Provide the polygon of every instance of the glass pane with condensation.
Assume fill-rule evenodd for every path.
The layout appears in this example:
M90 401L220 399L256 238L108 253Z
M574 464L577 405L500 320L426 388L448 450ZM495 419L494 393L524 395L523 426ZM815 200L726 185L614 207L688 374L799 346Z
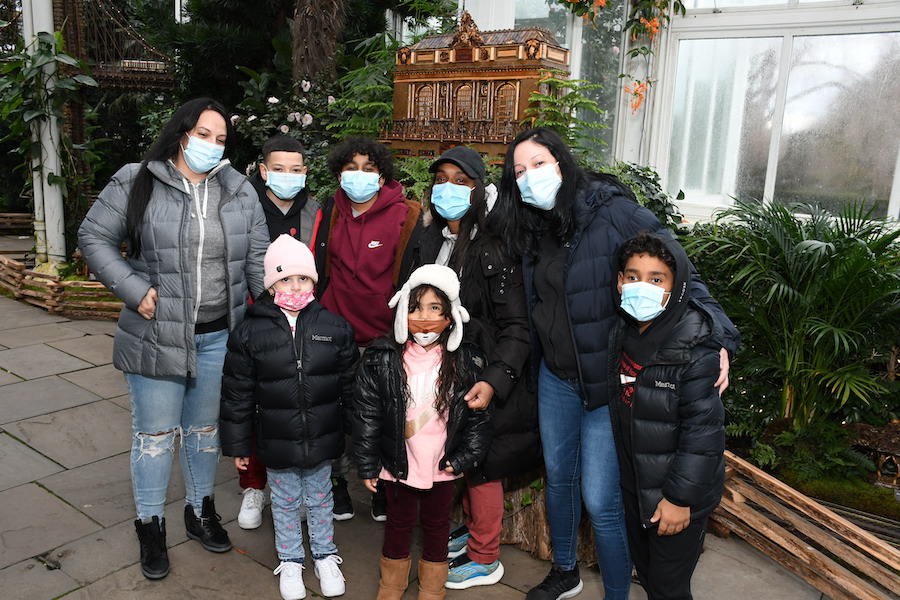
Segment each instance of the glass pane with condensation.
M774 200L783 204L800 202L816 204L834 212L855 201L874 208L877 216L886 216L891 190L898 175L900 144L900 32L797 37L793 45L775 187Z
M687 200L726 205L732 196L748 200L762 200L775 102L778 67L781 51L781 38L733 38L729 39L683 40L679 46L667 176L667 192L673 195L683 189Z
M603 112L595 113L588 111L581 111L577 116L589 122L602 124L607 129L594 129L587 133L602 142L598 143L586 142L596 153L601 162L609 162L613 159L612 151L614 140L617 103L622 93L619 87L619 75L622 71L621 61L624 54L621 50L623 39L623 29L627 16L628 2L624 0L608 0L593 24L585 23L582 30L582 57L580 78L593 84L601 84L601 88L587 91L585 95L590 99L595 101ZM630 115L630 109L624 113L627 119ZM627 102L622 105L627 108Z

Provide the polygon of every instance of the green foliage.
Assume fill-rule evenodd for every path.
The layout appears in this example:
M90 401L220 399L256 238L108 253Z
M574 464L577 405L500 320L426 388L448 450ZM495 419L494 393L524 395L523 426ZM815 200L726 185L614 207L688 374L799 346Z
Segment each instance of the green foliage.
M546 127L554 130L561 136L576 155L583 156L590 152L589 143L604 144L603 140L590 134L593 130L606 129L606 124L586 121L579 117L586 111L599 114L603 113L597 102L585 96L586 92L601 88L601 85L577 79L573 80L565 79L565 71L554 69L540 69L539 89L529 94L529 107L525 109L526 118L522 124L531 127Z
M745 338L732 373L739 379L755 380L767 390L777 381L777 414L806 424L833 415L844 417L860 407L884 406L893 388L882 378L885 362L900 327L900 254L896 243L900 233L858 206L849 206L837 217L813 206L785 206L738 201L713 224L696 230L683 242L714 293Z
M417 201L423 204L424 193L432 183L434 175L428 171L433 159L418 157L403 157L394 159L396 173L395 177L404 187L406 196L408 199Z
M776 435L774 440L782 472L787 473L790 479L805 482L826 478L864 478L874 471L874 464L863 455L852 448L850 433L839 425L825 421L817 421L811 424L796 423L790 428Z
M376 137L391 124L393 110L393 70L396 53L400 46L399 41L388 33L382 33L361 41L354 48L354 53L362 63L342 76L338 83L343 93L334 106L338 112L334 120L328 127L336 137L363 136Z
M279 79L268 72L258 73L246 67L238 67L249 79L241 83L245 96L232 120L247 149L242 156L249 158L248 164L236 163L237 168L242 169L249 175L254 171L263 143L273 135L283 133L298 139L306 149L305 162L308 168L309 185L317 197L324 198L334 193L336 183L326 165L326 157L333 138L327 130L333 119L335 99L331 94L331 89L326 79L308 81L302 80L293 88L278 88Z
M684 218L680 210L671 197L666 194L662 189L659 175L653 169L622 161L617 161L602 170L615 175L632 189L641 205L649 209L660 221L664 225L676 234L685 232L686 230L683 224ZM679 191L675 200L684 200L684 193Z
M89 75L85 64L64 51L62 33L39 32L28 48L20 47L15 54L4 57L0 70L3 76L0 82L0 117L4 122L6 134L2 142L18 142L19 165L13 169L22 173L25 191L31 188L32 182L32 169L39 170L38 164L43 160L40 144L34 140L38 138L41 125L54 119L61 129L65 123L65 104L81 102L80 90L85 87L97 87L96 81ZM75 146L64 133L58 143L61 156L61 172L48 174L47 183L60 186L65 202L65 213L67 217L67 242L74 247L73 221L80 219L87 204L86 190L91 183L92 165L98 158L91 145ZM79 160L84 160L82 169Z

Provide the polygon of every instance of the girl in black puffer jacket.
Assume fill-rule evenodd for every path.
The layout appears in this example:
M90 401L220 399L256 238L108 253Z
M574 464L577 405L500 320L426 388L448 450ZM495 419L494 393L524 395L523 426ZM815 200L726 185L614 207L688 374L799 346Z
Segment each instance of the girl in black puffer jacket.
M406 588L410 566L410 541L418 513L423 534L423 554L418 566L420 598L442 598L448 571L447 550L450 505L455 489L455 481L466 470L478 466L486 454L490 440L487 410L473 411L463 397L479 379L485 360L475 347L461 342L463 324L470 317L459 301L459 282L453 269L438 265L426 265L417 269L389 304L395 309L394 340L381 338L365 351L358 371L354 407L354 448L360 477L370 491L375 492L377 484L387 486L387 517L381 563L380 599L400 598Z
M314 298L313 291L317 276L312 253L303 243L284 233L271 244L265 256L265 285L269 293L249 308L245 320L229 337L224 373L220 428L223 454L234 457L237 469L246 469L254 440L259 461L266 466L271 493L276 542L282 598L304 598L302 567L304 560L300 511L305 506L311 550L322 593L329 597L344 594L345 586L338 564L342 563L333 540L331 461L342 454L352 387L353 368L358 355L351 326L345 319L326 310Z

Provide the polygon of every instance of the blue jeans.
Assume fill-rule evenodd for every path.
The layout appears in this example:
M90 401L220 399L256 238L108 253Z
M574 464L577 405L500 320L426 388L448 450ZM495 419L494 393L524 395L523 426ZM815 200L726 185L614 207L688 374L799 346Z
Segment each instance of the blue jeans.
M543 448L547 482L546 493L548 518L555 563L562 569L569 570L575 567L579 524L583 499L594 533L597 558L604 584L606 600L627 600L631 579L631 564L625 526L622 493L619 484L619 471L608 406L589 411L584 408L580 385L577 379L567 380L558 377L542 362L539 375L538 396L540 431Z
M172 469L176 436L181 436L180 461L186 489L186 501L199 514L203 498L213 494L214 479L220 448L218 427L222 376L228 329L195 336L197 373L195 377L151 377L130 373L124 373L131 397L133 436L131 455L131 476L138 519L163 518L166 493Z
M267 469L268 482L271 490L271 505L275 531L276 553L281 561L304 562L303 536L299 514L301 504L306 507L306 518L311 552L315 561L338 552L333 539L334 532L333 519L333 499L331 479L331 461L327 459L312 469L291 468L287 469Z

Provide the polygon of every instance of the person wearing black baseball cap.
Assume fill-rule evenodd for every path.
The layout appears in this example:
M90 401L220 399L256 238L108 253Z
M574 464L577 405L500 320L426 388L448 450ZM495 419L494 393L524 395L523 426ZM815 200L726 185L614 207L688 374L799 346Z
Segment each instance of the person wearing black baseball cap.
M485 185L486 170L484 160L476 150L459 145L447 150L429 166L434 179L428 195L432 221L423 233L422 262L450 266L461 278L460 300L470 313L470 320L465 329L465 338L479 347L486 354L488 362L479 381L465 395L470 409L483 410L493 403L492 439L486 460L465 473L467 488L463 501L465 523L450 534L447 557L451 560L446 588L457 589L497 583L505 572L498 555L504 503L501 479L536 469L542 464L535 398L527 389L521 376L530 351L526 306L519 257L508 251L499 235L500 227L493 222L492 209L498 195L494 184Z

